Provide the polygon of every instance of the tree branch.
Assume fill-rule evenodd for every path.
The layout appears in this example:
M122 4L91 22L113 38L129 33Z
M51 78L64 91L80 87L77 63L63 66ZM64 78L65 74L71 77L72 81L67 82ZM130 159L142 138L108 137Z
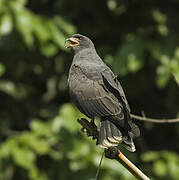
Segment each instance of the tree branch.
M136 115L132 114L130 114L131 117L137 120L149 122L156 123L175 123L179 122L179 118L171 119L163 119L149 118Z
M128 171L132 173L137 179L142 180L150 180L144 173L135 166L132 162L128 160L126 156L123 156L125 155L116 148L118 147L111 147L113 148L105 149L105 155L107 158L114 159L121 163L127 170L128 168Z

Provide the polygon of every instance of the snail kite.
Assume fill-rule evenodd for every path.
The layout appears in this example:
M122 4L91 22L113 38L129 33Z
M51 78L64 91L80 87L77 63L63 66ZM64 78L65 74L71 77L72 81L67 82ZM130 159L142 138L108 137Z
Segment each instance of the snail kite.
M74 103L83 114L92 119L99 116L101 123L99 133L98 144L103 148L107 148L121 144L125 146L127 150L134 152L135 148L133 141L133 137L139 136L140 132L138 127L133 123L130 117L130 108L127 101L123 90L117 77L113 73L109 67L103 62L96 52L93 42L87 37L79 34L75 34L66 40L68 41L68 47L74 50L74 56L69 73L68 82L69 90L71 98Z

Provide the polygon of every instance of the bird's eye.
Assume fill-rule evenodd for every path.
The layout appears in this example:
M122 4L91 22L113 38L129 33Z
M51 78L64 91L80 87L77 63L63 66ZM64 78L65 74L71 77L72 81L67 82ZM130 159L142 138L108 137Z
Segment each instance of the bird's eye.
M81 40L84 38L80 37L77 39Z

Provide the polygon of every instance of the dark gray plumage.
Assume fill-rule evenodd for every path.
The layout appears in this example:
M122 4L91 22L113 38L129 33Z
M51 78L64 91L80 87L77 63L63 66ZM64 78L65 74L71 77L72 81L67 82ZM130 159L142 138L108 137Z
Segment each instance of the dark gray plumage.
M121 143L130 151L135 151L135 147L132 138L135 136L139 136L140 132L138 128L132 121L130 117L130 109L123 90L117 78L113 73L109 67L104 64L104 63L98 55L92 42L89 38L79 34L75 34L71 38L66 39L71 43L67 46L72 48L75 53L69 74L68 82L70 95L72 100L79 110L87 116L92 119L98 116L101 120L101 125L99 135L98 143L101 147L106 148L116 146Z

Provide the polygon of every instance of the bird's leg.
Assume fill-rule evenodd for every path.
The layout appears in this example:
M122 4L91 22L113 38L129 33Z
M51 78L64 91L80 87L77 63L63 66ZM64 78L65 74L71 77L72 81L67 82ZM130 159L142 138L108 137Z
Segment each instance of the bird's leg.
M104 150L105 154L105 158L106 157L110 159L116 159L118 154L119 154L120 151L119 151L117 147L110 147L112 148L108 148Z
M97 127L94 122L94 119L92 119L90 123L87 119L81 118L82 119L78 119L78 121L81 125L82 126L82 130L85 134L86 131L87 135L88 136L92 136L93 139L97 139L98 138L98 134Z
M90 122L91 126L92 126L96 127L95 122L95 117L93 117Z
M98 139L98 133L99 133L97 129L97 127L95 123L95 117L93 117L90 122L90 126L93 131L92 133L93 135L92 134L93 138L94 139Z

